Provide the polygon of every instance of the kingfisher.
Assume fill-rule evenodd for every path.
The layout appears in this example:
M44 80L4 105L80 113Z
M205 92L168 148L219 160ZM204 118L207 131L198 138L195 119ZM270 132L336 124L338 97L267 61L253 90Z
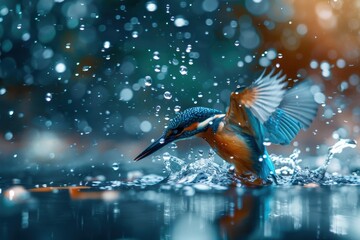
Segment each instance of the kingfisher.
M171 120L160 138L155 141L135 158L134 162L144 158L170 143L179 140L188 139L195 136L204 139L220 157L234 166L235 175L246 185L264 185L270 182L270 177L275 175L275 168L264 143L271 143L285 145L290 143L301 129L307 129L317 114L318 106L311 91L312 81L302 81L291 88L287 88L286 76L280 71L276 73L273 68L267 75L265 69L259 77L248 86L239 86L230 96L230 104L225 114L218 110L204 107L195 107L189 108L179 113Z

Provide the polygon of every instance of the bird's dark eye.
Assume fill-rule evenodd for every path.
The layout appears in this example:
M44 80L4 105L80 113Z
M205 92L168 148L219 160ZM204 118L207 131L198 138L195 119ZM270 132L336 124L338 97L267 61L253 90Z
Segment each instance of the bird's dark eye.
M182 132L184 128L182 127L177 127L176 129L172 130L172 134L175 135L176 135Z

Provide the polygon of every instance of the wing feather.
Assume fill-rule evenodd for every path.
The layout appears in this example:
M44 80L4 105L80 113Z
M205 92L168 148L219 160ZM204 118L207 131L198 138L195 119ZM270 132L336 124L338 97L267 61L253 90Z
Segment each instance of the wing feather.
M248 87L242 90L238 89L231 93L230 101L230 105L225 118L225 121L230 122L232 126L236 126L240 125L241 131L254 137L256 141L259 151L264 152L264 147L263 143L264 139L264 128L263 123L267 121L277 108L281 102L285 93L286 82L284 82L285 76L280 72L274 74L275 70L273 69L269 74L265 74L265 71Z
M311 85L312 85L310 81L306 81L297 85L291 89L286 92L282 101L277 109L264 124L265 130L265 139L273 143L278 144L289 144L293 140L300 130L308 128L311 123L315 117L318 109L318 105L315 101L313 96L310 90Z
M266 122L271 115L276 109L280 104L282 100L285 93L286 82L284 82L286 76L282 75L281 71L274 75L275 70L273 68L270 73L266 75L264 70L260 77L255 80L249 87L240 92L236 91L231 94L230 103L230 107L227 116L231 119L235 121L240 121L242 126L246 125L246 116L242 117L235 113L239 111L238 109L244 107L250 110L251 113L262 123Z

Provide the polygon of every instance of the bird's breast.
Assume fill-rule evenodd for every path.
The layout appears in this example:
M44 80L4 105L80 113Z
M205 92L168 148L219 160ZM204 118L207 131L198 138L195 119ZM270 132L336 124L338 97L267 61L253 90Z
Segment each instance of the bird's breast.
M204 132L200 133L199 136L206 140L216 153L225 160L235 165L237 172L242 172L253 171L253 166L252 153L250 148L247 143L246 139L244 138L240 132L235 132L225 127L222 121L215 133L210 127Z

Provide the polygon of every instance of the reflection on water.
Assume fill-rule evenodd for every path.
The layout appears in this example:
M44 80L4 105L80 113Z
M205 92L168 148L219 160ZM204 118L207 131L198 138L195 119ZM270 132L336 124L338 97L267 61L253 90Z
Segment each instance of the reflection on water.
M127 172L126 178L113 181L105 181L105 176L85 177L77 186L64 183L57 187L53 183L49 185L27 184L25 180L7 181L0 182L0 239L177 239L194 239L198 240L233 239L360 239L360 177L356 175L346 176L328 174L326 171L332 157L347 147L355 147L356 141L344 139L330 148L327 159L323 166L313 170L299 167L299 150L288 157L272 156L277 168L277 175L281 184L254 188L246 188L236 179L227 165L216 163L211 155L208 159L201 158L190 164L167 153L164 158L167 177L153 174L145 175L137 170ZM19 186L22 182L27 187Z
M213 192L197 190L192 195L186 194L186 189L172 190L161 190L157 185L143 190L123 189L100 191L94 188L82 188L44 189L44 191L27 191L18 187L13 190L11 200L6 193L1 195L0 216L0 239L98 239L197 239L300 239L306 237L324 239L359 239L360 209L360 186L324 187L305 187L295 186L289 187L277 186L250 189L236 188Z

